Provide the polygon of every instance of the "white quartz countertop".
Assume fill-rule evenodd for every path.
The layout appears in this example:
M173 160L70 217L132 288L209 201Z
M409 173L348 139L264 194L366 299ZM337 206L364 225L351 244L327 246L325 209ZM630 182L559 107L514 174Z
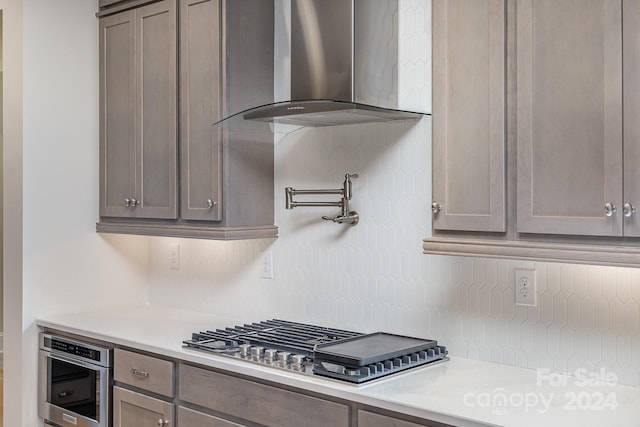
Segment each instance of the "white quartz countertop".
M307 390L353 401L401 413L459 426L495 425L525 427L532 426L593 427L640 426L640 388L616 384L615 376L603 370L598 372L578 371L571 376L455 357L445 363L419 368L361 385L352 385L329 379L266 367L226 357L183 348L182 341L190 338L193 332L209 329L221 328L263 319L233 319L181 310L152 306L136 306L97 311L49 316L37 320L39 326L84 336L132 348Z

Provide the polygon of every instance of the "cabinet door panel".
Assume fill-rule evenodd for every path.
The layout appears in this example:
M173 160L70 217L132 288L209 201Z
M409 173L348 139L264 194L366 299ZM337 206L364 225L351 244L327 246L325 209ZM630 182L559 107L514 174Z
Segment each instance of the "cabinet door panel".
M622 202L631 204L638 212L624 219L624 235L629 236L640 237L640 166L638 165L640 157L640 112L640 0L624 0L623 5L623 54L624 60L623 64L624 100L624 194Z
M174 1L166 0L137 9L136 13L137 91L137 121L139 125L137 132L136 145L138 158L136 174L137 187L135 196L141 203L133 211L135 217L154 218L177 218L177 97L176 79L177 69L176 32L176 6Z
M219 0L185 0L180 2L180 84L181 128L180 134L181 154L181 217L185 219L218 221L222 219L223 206L222 193L222 180L221 129L211 125L222 117L221 110L221 79L220 66L221 62L220 17L221 8Z
M506 25L504 0L433 0L433 198L443 209L434 216L433 226L435 230L505 231L505 33Z
M169 426L173 425L173 404L115 386L113 388L113 427L130 427L153 426L159 425L159 420L163 420L167 421Z
M134 197L135 157L135 42L135 11L130 11L100 19L99 28L100 120L100 216L129 216L131 209L125 206L125 200Z
M517 161L518 167L517 200L518 209L517 228L519 232L589 235L621 235L622 157L622 33L621 2L602 0L517 0ZM611 216L605 216L605 203L613 203L620 212Z

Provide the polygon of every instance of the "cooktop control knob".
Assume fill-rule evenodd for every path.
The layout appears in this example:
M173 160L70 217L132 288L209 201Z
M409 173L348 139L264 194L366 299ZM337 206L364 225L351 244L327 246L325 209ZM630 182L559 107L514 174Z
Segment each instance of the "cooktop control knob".
M254 358L258 359L262 357L264 353L264 347L260 346L254 346L252 347L251 348L251 356Z
M250 344L241 344L237 347L239 347L241 357L242 356L248 356L251 346Z
M283 351L278 353L278 361L281 362L285 363L289 361L290 352Z
M268 361L272 361L276 357L277 351L276 349L266 349L264 352L264 358Z
M291 363L294 365L302 365L304 361L305 357L304 355L296 354L292 355L291 356Z

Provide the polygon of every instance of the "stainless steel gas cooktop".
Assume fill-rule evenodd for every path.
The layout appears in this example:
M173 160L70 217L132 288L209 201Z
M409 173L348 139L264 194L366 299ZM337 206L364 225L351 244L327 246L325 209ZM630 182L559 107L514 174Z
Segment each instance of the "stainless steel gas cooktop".
M358 384L416 367L448 360L446 348L433 340L409 337L380 332L371 334L366 334L275 319L245 325L211 331L192 333L192 339L183 342L186 347L236 358L255 363L312 375L320 375Z

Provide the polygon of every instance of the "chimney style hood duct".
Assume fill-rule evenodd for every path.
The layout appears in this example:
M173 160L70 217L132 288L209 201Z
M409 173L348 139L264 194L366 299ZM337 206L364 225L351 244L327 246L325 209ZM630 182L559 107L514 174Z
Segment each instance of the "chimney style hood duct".
M427 2L417 0L275 0L275 99L281 101L239 112L214 124L237 129L260 129L259 123L269 123L270 131L286 133L307 126L315 127L399 120L417 120L430 111L431 94L430 89L430 16Z

